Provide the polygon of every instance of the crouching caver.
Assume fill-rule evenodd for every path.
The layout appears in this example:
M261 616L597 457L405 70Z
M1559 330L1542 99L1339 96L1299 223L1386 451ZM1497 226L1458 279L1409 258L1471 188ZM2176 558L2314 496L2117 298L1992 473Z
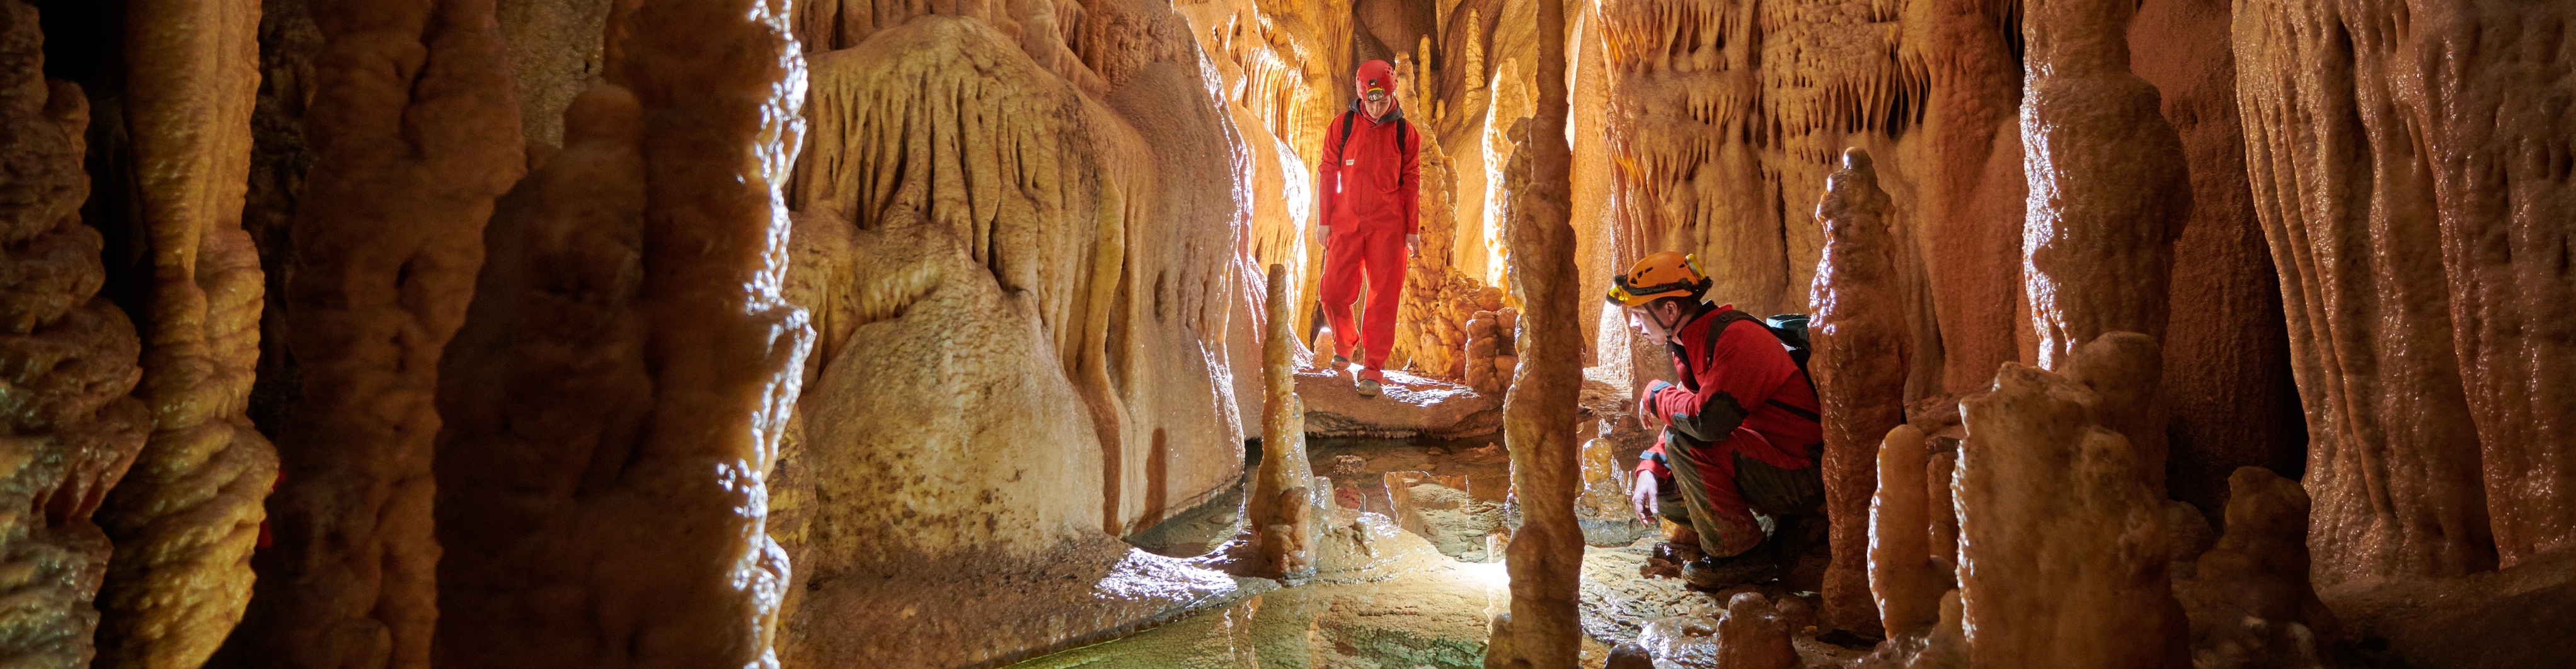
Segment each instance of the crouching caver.
M1805 373L1765 323L1730 306L1711 305L1704 296L1710 284L1691 256L1663 251L1639 260L1629 273L1616 277L1607 299L1622 306L1631 327L1668 347L1681 384L1656 381L1639 396L1639 419L1649 428L1663 428L1657 444L1646 451L1637 468L1631 503L1642 521L1652 524L1657 513L1681 528L1665 538L1681 553L1701 553L1684 565L1683 576L1699 587L1752 579L1783 566L1821 529L1822 484L1816 464L1823 448L1817 398Z

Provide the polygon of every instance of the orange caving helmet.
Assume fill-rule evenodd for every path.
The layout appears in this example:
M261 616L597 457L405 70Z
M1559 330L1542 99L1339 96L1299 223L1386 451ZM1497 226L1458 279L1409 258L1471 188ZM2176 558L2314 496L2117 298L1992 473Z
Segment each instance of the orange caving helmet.
M1712 283L1696 265L1695 256L1672 251L1650 254L1636 262L1628 273L1613 277L1614 286L1605 297L1608 301L1631 307L1643 305L1660 298L1701 296Z

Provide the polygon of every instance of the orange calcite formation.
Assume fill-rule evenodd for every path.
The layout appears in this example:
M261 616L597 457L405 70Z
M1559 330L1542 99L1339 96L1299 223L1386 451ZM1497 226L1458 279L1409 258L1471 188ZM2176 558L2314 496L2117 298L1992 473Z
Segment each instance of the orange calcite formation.
M1576 430L1583 344L1576 304L1590 292L1579 285L1574 262L1574 231L1568 220L1571 158L1569 145L1563 141L1567 108L1564 43L1565 19L1562 0L1543 0L1539 3L1536 114L1508 171L1512 197L1508 237L1513 285L1527 311L1521 315L1518 373L1504 407L1504 432L1511 459L1511 489L1523 508L1524 524L1512 534L1506 555L1511 582L1510 649L1486 656L1486 669L1529 669L1573 666L1579 653L1578 585L1584 538L1573 505L1582 485Z
M2024 288L2036 334L2037 363L2045 368L2060 370L2075 347L2111 331L2132 331L2160 338L2165 330L2173 237L2180 219L2190 212L2191 195L2179 137L2161 113L2155 88L2130 72L2126 31L2135 3L2103 0L2036 0L2028 5L2022 31L2029 45L2021 122L2025 169L2030 188L2027 213Z
M2576 374L2576 283L2563 257L2576 196L2567 179L2573 117L2559 103L2576 84L2567 77L2570 57L2554 33L2576 10L2558 3L2463 2L2433 7L2269 0L2238 3L2232 31L2253 198L2280 273L2292 355L2311 439L2304 484L2314 499L2310 539L2319 586L2397 578L2447 576L2512 564L2576 544L2576 454L2564 416L2576 411L2576 393L2565 380Z
M2169 584L2162 507L2141 475L2142 454L2124 438L2094 421L2102 396L2054 373L2008 363L1998 375L1994 392L1961 402L1970 437L1961 448L1955 483L1960 520L1961 594L1969 660L1980 667L2130 667L2163 669L2183 665L2185 625Z
M8 147L0 162L10 178L0 181L0 473L0 587L10 606L0 612L0 662L29 667L78 667L90 664L99 612L91 605L110 562L109 536L90 518L142 448L151 420L145 405L127 394L137 384L140 343L124 312L97 295L104 281L100 233L82 223L78 212L91 187L82 167L87 106L79 86L44 79L43 40L35 7L11 0L0 2L0 144Z
M608 84L584 93L566 117L567 146L509 196L486 236L491 248L470 318L444 362L441 407L450 419L440 450L441 611L437 653L441 666L773 666L779 609L787 582L786 553L765 532L767 484L813 337L805 312L781 299L788 258L783 190L803 128L800 117L803 59L770 3L745 2L649 4L619 17L620 49Z
M259 574L245 622L228 643L228 662L271 667L310 668L359 664L405 669L428 667L436 613L435 571L441 551L433 536L433 445L441 423L433 404L440 354L465 315L483 253L482 230L498 197L524 172L519 116L490 0L445 0L431 4L364 0L313 5L324 46L314 62L316 92L304 126L317 159L295 215L292 253L302 264L286 285L285 348L300 368L297 406L276 435L284 479L268 502L277 544L253 563Z
M1808 366L1821 405L1825 438L1822 469L1833 557L1823 583L1823 614L1835 625L1878 634L1880 614L1872 604L1868 570L1871 492L1877 489L1875 453L1888 429L1902 424L1912 332L1907 322L1893 236L1884 221L1890 198L1880 189L1870 154L1855 147L1842 156L1842 169L1826 180L1827 188L1814 213L1824 228L1825 244L1810 298L1816 309L1810 328L1814 349Z
M258 324L264 289L257 253L241 222L251 150L250 121L256 86L257 2L129 2L123 114L131 144L139 219L151 266L139 395L153 411L152 438L99 516L118 548L102 589L99 667L193 667L206 662L239 621L252 591L251 556L278 466L275 451L244 414L259 353Z
M1306 451L1302 401L1295 393L1294 362L1296 344L1290 309L1294 304L1286 266L1274 264L1268 268L1264 304L1267 308L1262 329L1262 458L1243 508L1261 544L1265 575L1299 579L1315 572L1314 549L1317 484Z
M924 15L878 27L844 48L809 55L813 138L792 191L801 238L796 278L824 345L797 405L802 425L794 459L811 475L783 494L805 506L802 525L774 528L797 543L796 604L785 625L783 666L943 667L998 663L1156 622L1234 585L1225 575L1136 550L1114 538L1144 529L1240 480L1243 429L1235 383L1228 320L1240 298L1237 235L1245 210L1229 180L1235 156L1182 22L1166 5L1108 2L1083 7L1079 29L1032 31L1054 9L1020 4L983 16Z
M1919 429L1902 424L1886 433L1877 455L1877 491L1870 504L1868 553L1869 586L1884 632L1891 635L1920 633L1937 621L1940 592L1947 589L1947 579L1936 568L1930 554L1931 517L1936 513L1947 515L1950 510L1929 508L1927 440Z
M2195 577L2183 591L2190 614L2196 667L2278 667L2327 665L2324 646L2336 639L2336 620L2309 584L2310 559L2306 542L2310 500L2298 483L2256 466L2234 471L2226 514L2226 531L2215 547L2201 554L2194 565Z

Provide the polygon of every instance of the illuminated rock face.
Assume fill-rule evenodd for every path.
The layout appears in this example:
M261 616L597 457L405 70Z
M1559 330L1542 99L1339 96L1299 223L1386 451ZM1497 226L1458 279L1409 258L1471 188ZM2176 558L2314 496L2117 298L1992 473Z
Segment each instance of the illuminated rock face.
M1228 180L1233 152L1179 18L1161 7L1100 4L1084 7L1079 31L1035 31L1046 13L990 17L924 16L815 42L851 46L810 54L812 143L792 197L801 215L798 269L820 336L793 454L809 477L788 495L807 505L802 526L773 528L796 539L798 602L791 606L781 658L788 666L959 666L1010 659L1147 623L1232 585L1224 576L1135 551L1113 539L1215 495L1240 475L1244 424L1236 397L1228 361L1227 320L1238 296L1235 241L1245 210Z
M2184 620L2170 590L2162 506L2146 483L2141 451L2095 420L2103 397L2057 374L2015 364L2004 366L1993 392L1961 403L1970 436L1961 448L1955 482L1960 520L1960 587L1969 660L1975 666L2126 667L2169 668L2186 664Z
M2514 564L2576 541L2576 457L2565 420L2576 401L2565 380L2576 373L2576 281L2563 261L2576 194L2566 179L2571 117L2551 102L2570 91L2568 54L2536 26L2561 26L2574 10L2562 5L2473 2L2416 10L2392 4L2239 2L2233 26L2237 98L2243 110L2252 198L2280 271L2292 356L2311 439L2304 484L2314 500L2310 539L2318 585L2461 573Z
M788 222L783 193L803 125L798 116L804 61L766 2L653 4L621 17L621 50L611 81L582 95L566 118L568 146L506 198L485 238L491 250L467 324L443 361L440 409L447 420L440 453L441 622L437 648L440 666L769 665L788 571L785 551L765 533L767 484L813 337L805 311L782 300Z
M90 518L142 448L152 421L145 404L127 395L137 385L140 343L128 319L112 302L96 297L103 283L100 233L80 221L79 210L91 187L82 167L87 107L79 86L43 78L43 41L35 7L11 0L0 8L0 100L0 137L8 180L0 184L0 320L0 426L8 437L0 445L0 509L0 590L13 604L0 615L0 634L12 641L0 656L25 666L74 667L89 665L100 612L92 606L110 559L109 536Z

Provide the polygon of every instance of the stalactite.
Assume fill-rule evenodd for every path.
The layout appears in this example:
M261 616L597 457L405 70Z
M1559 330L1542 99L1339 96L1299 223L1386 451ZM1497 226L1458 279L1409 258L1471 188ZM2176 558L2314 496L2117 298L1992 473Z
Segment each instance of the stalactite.
M12 604L0 612L0 662L29 667L78 667L90 664L100 613L92 604L111 559L109 536L90 518L142 449L152 421L145 404L128 395L139 379L140 343L125 313L98 294L104 281L100 232L82 223L79 212L91 186L82 168L88 111L82 91L73 83L45 80L43 42L36 8L16 0L0 1L0 142L0 166L10 178L0 181L0 432L8 436L0 442L0 507L10 511L0 517L0 594Z
M402 669L427 667L435 618L432 453L440 422L433 405L439 355L464 316L483 251L480 234L496 200L524 171L518 112L490 0L413 3L368 0L313 6L325 45L313 64L318 85L305 125L317 161L293 223L293 253L303 264L287 284L286 349L301 370L294 420L275 434L284 475L269 503L277 545L253 563L259 573L252 606L217 663L275 667L325 667L357 662Z
M132 470L109 497L101 517L118 548L101 593L100 667L192 667L205 663L240 619L253 585L250 559L265 511L260 502L277 478L276 452L244 415L257 358L263 281L255 248L240 224L251 151L250 117L257 84L256 3L242 0L214 3L142 1L127 6L127 80L122 112L132 144L141 216L152 269L140 396L154 412L153 435Z
M1889 428L1904 423L1904 393L1912 333L1902 304L1894 252L1896 241L1884 222L1889 196L1880 188L1870 154L1857 148L1846 151L1813 215L1825 227L1823 257L1816 270L1811 301L1817 308L1810 330L1814 346L1809 368L1822 409L1825 439L1822 466L1833 553L1823 586L1823 614L1833 623L1876 635L1880 616L1870 600L1867 553L1871 492L1878 488L1874 453Z

